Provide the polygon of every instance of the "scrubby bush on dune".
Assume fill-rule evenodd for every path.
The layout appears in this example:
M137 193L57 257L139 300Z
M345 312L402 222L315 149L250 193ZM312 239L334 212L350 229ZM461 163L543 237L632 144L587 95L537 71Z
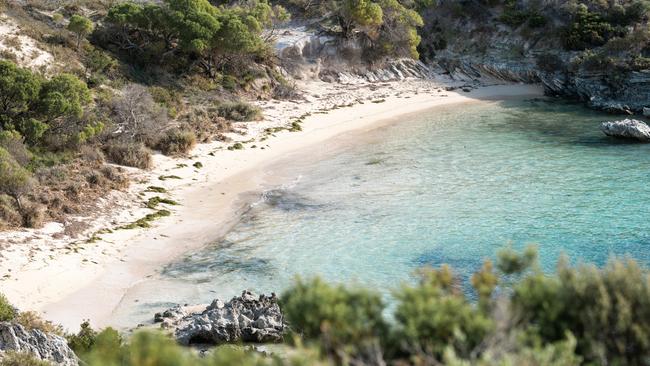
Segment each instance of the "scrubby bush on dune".
M143 169L150 169L153 163L151 153L151 151L141 143L111 143L105 146L105 152L108 159L112 162L116 164Z
M232 121L242 121L240 122L258 120L262 118L262 114L260 109L245 102L221 102L217 107L217 112L219 116Z
M185 154L191 151L196 144L196 136L192 131L176 129L172 129L165 132L156 145L158 149L162 151L166 155L172 155Z

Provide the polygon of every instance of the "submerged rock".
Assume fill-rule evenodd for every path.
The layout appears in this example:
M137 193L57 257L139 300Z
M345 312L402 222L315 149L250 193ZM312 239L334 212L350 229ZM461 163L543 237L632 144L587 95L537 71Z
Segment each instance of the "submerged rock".
M606 135L614 137L639 140L639 141L648 142L650 141L650 126L641 121L632 119L625 119L625 120L609 122L603 122L600 128Z
M275 293L270 296L261 295L257 299L252 293L244 291L241 296L235 297L226 304L217 299L198 313L178 306L161 313L156 314L154 320L162 323L160 327L173 329L176 340L182 345L199 344L210 344L214 345L231 342L281 342L285 327Z
M49 361L59 365L70 366L74 366L78 365L78 359L68 345L66 340L61 336L45 333L37 329L28 330L20 324L9 322L0 322L0 359L2 359L2 353L9 351L13 351L21 353L28 353L42 360Z

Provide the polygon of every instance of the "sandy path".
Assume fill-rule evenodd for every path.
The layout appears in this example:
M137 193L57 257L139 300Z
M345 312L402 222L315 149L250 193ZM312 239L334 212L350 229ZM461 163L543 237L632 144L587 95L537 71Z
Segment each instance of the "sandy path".
M482 87L467 93L443 92L432 83L418 91L406 82L385 85L379 93L372 85L367 91L359 89L351 98L325 85L312 86L311 95L320 96L329 92L335 100L366 100L362 103L306 117L302 132L282 132L263 142L265 150L248 148L239 151L217 150L214 144L200 145L193 153L195 157L185 162L201 161L203 168L199 170L188 167L175 170L175 166L180 160L159 158L156 169L148 174L136 189L149 185L170 185L171 197L182 205L173 207L173 214L156 222L151 229L119 230L109 234L103 234L100 241L67 251L54 251L45 259L12 268L12 255L0 264L0 271L10 271L11 275L0 283L0 290L21 309L42 311L47 319L63 324L67 329L75 329L83 319L90 319L94 326L110 325L113 312L128 290L143 280L154 276L163 265L183 254L202 247L219 238L231 225L242 205L241 194L257 190L266 178L262 173L264 167L293 152L320 148L319 143L348 132L372 128L381 122L407 114L450 104L527 95L541 95L541 88L528 85L509 85ZM275 123L320 108L314 97L314 102L291 104L276 102L264 105L266 112ZM176 182L158 182L155 177L162 174L179 174L184 178ZM248 139L258 137L266 124L250 126ZM14 252L14 261L19 260Z

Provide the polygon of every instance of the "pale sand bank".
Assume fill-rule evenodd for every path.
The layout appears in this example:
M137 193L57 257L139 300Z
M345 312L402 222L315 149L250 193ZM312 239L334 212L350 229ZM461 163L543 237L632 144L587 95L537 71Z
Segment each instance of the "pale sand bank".
M203 144L196 148L191 159L182 160L157 157L155 170L143 175L140 182L131 188L129 194L107 198L133 201L98 219L97 228L110 227L139 218L152 211L141 207L143 198L137 194L150 185L164 186L170 190L170 197L182 205L170 207L173 215L155 222L152 228L144 230L119 230L101 236L101 240L92 243L71 245L65 239L51 240L46 230L26 241L22 249L5 250L0 265L0 275L6 274L0 285L0 289L19 309L40 311L49 319L74 330L83 319L90 319L94 326L110 325L113 313L129 290L142 281L155 275L163 265L183 254L213 242L227 231L242 208L241 193L256 191L269 180L263 173L265 167L292 153L311 154L326 146L323 142L349 132L373 128L388 120L399 122L398 117L445 105L484 100L496 100L510 97L542 95L540 87L528 85L507 85L483 87L468 93L445 92L432 82L405 81L378 85L346 86L318 83L308 83L308 101L299 103L283 102L261 103L268 120L257 124L249 124L246 136L234 137L241 141L257 139L243 150L227 151L222 143ZM313 112L305 119L302 132L282 132L262 142L258 139L265 127L286 124L291 117L300 116L307 112ZM183 178L161 181L156 177L174 174ZM199 160L203 165L203 169L193 169L191 164ZM332 105L358 103L351 106L331 109ZM55 249L48 249L47 242L56 242ZM186 163L188 167L176 168L177 163ZM328 112L314 113L328 108ZM255 143L259 148L249 148ZM33 259L25 260L27 254Z

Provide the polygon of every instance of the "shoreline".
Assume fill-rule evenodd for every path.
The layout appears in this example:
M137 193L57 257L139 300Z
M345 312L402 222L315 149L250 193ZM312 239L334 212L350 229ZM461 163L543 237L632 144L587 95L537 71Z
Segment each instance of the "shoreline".
M155 222L150 229L120 230L101 235L101 240L63 253L54 253L46 263L32 263L17 269L10 268L10 260L5 260L0 269L11 269L11 276L0 282L1 291L22 310L34 310L43 313L44 317L74 331L82 320L90 319L94 327L111 325L111 317L130 290L155 275L161 267L182 255L210 244L226 233L238 220L248 201L241 198L248 192L257 192L264 185L274 184L271 178L265 176L264 169L293 154L301 152L310 153L324 148L322 143L348 133L377 128L386 123L399 123L398 118L444 106L489 100L499 100L516 97L541 95L541 88L531 85L505 85L481 87L468 93L444 91L445 84L429 81L429 87L437 90L428 94L406 88L398 91L401 82L387 83L394 94L378 100L372 95L365 100L348 107L336 107L324 112L318 111L305 118L302 132L282 132L264 142L264 150L247 147L239 151L215 150L214 143L199 145L193 152L194 158L188 159L159 158L153 171L130 191L134 193L148 185L162 184L156 177L172 171L190 175L190 180L183 179L179 182L167 182L171 196L180 206L169 207L172 215ZM201 161L204 167L199 170L173 168L180 162ZM317 107L308 101L295 107L297 112L314 111ZM265 113L273 114L277 104L272 101L265 107ZM276 111L277 120L288 119L286 110ZM257 138L265 125L260 123L253 135ZM144 211L137 211L130 214L135 217ZM343 92L352 86L340 86Z

